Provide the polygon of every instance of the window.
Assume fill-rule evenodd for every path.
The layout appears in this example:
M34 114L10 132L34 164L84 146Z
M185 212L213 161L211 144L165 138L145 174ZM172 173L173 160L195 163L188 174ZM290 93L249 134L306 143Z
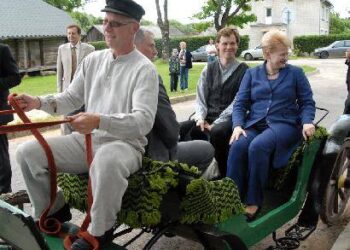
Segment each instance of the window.
M271 8L267 8L266 11L266 17L271 17L272 15L272 9Z
M335 43L333 47L335 48L344 47L344 41L340 41L336 43Z
M272 24L272 9L270 8L266 8L266 16L265 20L266 24Z
M345 47L350 47L350 40L346 40L348 41L345 41Z

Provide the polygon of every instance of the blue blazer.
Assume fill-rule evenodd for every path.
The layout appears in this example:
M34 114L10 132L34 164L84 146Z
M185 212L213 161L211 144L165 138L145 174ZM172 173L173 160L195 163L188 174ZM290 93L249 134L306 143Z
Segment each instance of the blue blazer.
M239 90L236 96L236 101L233 108L232 119L233 127L241 126L246 130L261 120L265 119L268 125L274 132L277 139L277 143L273 162L273 166L277 168L285 166L295 148L299 143L302 137L302 125L313 122L315 115L315 103L310 85L306 77L301 68L289 65L280 70L279 77L275 80L271 81L267 79L266 64L265 64L247 70L244 76Z

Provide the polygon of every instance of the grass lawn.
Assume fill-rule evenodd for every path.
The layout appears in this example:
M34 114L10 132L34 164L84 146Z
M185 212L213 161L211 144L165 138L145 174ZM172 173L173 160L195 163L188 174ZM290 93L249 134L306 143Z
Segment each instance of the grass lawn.
M48 76L32 76L34 77L25 76L22 80L21 84L11 89L11 93L15 93L20 94L25 93L30 95L37 96L49 94L58 92L57 91L56 82L56 75L52 75Z
M50 76L45 76L25 77L20 85L16 87L11 89L11 93L18 93L16 94L26 93L30 95L37 96L49 94L56 93L56 75L52 75ZM155 64L157 68L158 72L161 76L164 84L170 97L180 96L186 94L194 94L196 91L196 86L201 72L205 65L204 63L194 63L192 68L189 72L189 85L188 92L184 93L180 92L180 83L178 83L178 92L170 92L170 78L168 68L168 64L161 61L162 60L156 60ZM314 68L309 66L303 65L304 72L311 72L317 70ZM257 63L248 63L249 67L254 67L258 65Z

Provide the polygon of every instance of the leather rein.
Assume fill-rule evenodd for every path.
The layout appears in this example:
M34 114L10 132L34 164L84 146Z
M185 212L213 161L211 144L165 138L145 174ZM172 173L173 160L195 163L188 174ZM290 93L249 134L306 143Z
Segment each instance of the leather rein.
M52 208L56 199L57 191L57 170L52 151L49 145L38 129L41 128L70 122L70 120L66 119L56 121L44 122L32 122L21 108L15 98L17 94L9 94L8 100L13 109L0 111L0 115L17 114L19 118L23 121L23 124L11 125L6 125L0 126L0 134L6 134L6 133L30 130L45 152L48 164L50 183L50 201L48 207L41 213L39 221L39 227L41 231L49 235L64 237L61 233L62 225L56 218L48 218L48 214ZM86 216L80 228L77 238L83 238L89 242L93 246L95 250L99 249L98 241L86 231L91 220L90 212L93 200L92 194L91 181L89 177L88 186L88 207ZM86 157L89 168L91 167L92 160L93 158L91 134L85 134L86 153ZM64 240L64 247L69 250L74 236L67 235Z

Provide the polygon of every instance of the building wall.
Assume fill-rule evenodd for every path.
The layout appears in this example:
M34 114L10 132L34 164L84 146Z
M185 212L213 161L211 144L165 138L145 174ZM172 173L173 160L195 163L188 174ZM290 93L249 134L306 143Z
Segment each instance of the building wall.
M102 33L98 30L95 28L93 28L89 30L85 38L84 37L84 41L88 42L99 41L104 41L104 37Z
M12 53L21 71L37 71L47 69L56 69L57 53L59 45L65 43L65 37L57 37L55 38L29 39L15 39L5 40L5 43L9 45Z
M256 23L251 23L245 26L241 33L243 35L250 35L250 49L260 44L261 36L267 31L273 27L277 27L286 33L292 41L295 36L306 35L321 35L329 33L329 8L323 5L320 0L307 0L309 1L301 0L266 0L262 1L252 1L252 11L257 17ZM284 10L290 10L290 24L285 23L286 19L283 15ZM266 18L267 9L272 9L270 18Z

